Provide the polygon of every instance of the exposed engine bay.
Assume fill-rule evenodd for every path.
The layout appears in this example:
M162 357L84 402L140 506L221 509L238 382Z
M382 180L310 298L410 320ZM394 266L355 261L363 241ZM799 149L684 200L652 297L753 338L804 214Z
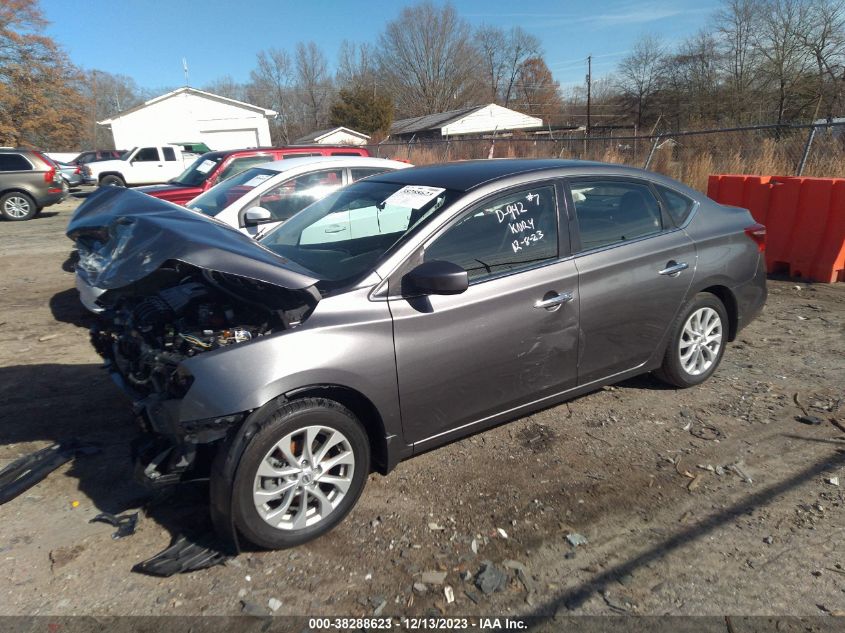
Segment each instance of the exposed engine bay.
M97 301L106 307L91 331L92 342L96 350L125 381L127 387L139 397L157 394L164 398L182 398L193 380L188 373L180 370L179 364L187 358L233 345L243 344L262 336L295 327L305 319L314 307L309 295L240 276L203 269L184 263L171 261L152 274L128 286L105 293Z

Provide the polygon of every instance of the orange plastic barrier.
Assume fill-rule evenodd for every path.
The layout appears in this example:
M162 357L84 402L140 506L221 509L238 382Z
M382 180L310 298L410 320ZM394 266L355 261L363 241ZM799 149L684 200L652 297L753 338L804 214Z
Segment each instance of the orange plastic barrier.
M754 219L767 226L766 264L768 272L825 282L845 281L845 179L732 175L710 175L707 196L721 203L749 209Z

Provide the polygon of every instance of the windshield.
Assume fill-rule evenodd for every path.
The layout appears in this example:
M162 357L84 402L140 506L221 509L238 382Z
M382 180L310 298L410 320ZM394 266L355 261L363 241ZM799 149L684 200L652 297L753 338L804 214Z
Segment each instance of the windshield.
M190 202L187 206L208 216L214 216L260 184L276 175L280 172L262 168L250 168L216 185Z
M322 280L322 288L336 287L352 281L370 270L397 244L429 221L442 208L456 199L460 194L440 188L368 181L360 181L342 189L311 205L260 240L261 245L307 269Z
M178 176L169 182L172 184L187 186L199 186L203 184L217 165L223 160L223 156L207 158L201 156L197 159L184 171Z

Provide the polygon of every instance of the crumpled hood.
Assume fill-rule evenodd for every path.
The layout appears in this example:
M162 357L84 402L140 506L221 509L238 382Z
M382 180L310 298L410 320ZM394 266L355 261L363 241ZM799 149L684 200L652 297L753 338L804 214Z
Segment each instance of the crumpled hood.
M67 236L76 242L80 256L76 271L89 285L106 290L120 288L139 280L156 270L169 260L178 260L201 268L249 278L292 290L306 290L318 300L320 296L314 285L318 281L308 271L260 246L251 238L221 223L171 203L128 189L104 186L91 194L73 215L66 232Z

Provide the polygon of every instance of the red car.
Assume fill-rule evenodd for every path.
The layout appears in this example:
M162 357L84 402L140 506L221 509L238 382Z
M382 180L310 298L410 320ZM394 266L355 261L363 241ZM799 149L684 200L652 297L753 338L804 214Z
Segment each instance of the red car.
M212 151L200 156L179 176L167 184L137 187L136 190L158 198L182 205L221 181L258 164L288 158L311 156L371 156L367 149L347 146L310 145L234 150Z

